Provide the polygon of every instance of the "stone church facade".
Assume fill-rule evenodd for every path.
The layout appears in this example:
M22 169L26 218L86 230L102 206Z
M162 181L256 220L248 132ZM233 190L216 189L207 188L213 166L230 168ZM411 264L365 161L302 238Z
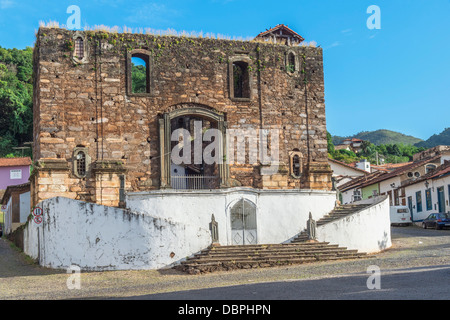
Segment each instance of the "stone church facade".
M124 206L127 193L175 189L225 189L240 187L257 189L310 190L331 190L331 172L327 160L327 149L322 48L297 45L304 39L283 24L261 34L253 41L237 41L216 39L93 31L77 31L41 27L38 32L34 53L34 152L35 169L31 178L32 207L43 200L59 196L110 206ZM174 146L173 131L182 128L191 133L195 121L199 121L202 134L212 128L220 133L218 149L220 161L214 165L203 163L174 165L170 156ZM237 140L241 132L255 132L261 135L249 137L249 150L261 139L262 133L277 134L278 152L275 172L264 174L265 163L260 160L248 161L250 151L245 154L243 163L229 163L230 132L237 132ZM138 92L133 87L134 62L137 58L141 63L142 86ZM235 143L231 152L239 152Z

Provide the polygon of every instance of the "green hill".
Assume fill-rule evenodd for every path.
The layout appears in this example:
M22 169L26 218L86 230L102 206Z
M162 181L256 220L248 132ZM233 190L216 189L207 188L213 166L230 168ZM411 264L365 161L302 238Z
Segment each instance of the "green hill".
M450 145L450 128L446 128L444 131L439 134L435 134L425 141L422 141L415 144L418 147L432 148L438 145Z
M422 142L423 140L397 132L388 130L380 129L382 130L370 131L364 131L359 133L352 136L346 137L333 136L333 143L336 145L342 143L343 140L350 138L356 138L371 142L376 145L389 144L393 144L416 145Z

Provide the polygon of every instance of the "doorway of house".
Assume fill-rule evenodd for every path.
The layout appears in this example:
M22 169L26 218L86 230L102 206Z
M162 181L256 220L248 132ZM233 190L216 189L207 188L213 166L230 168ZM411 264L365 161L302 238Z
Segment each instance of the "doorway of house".
M445 200L444 187L439 187L437 188L438 202L438 208L440 213L444 213L445 211Z
M407 197L409 212L410 210L411 221L414 221L413 216L413 207L412 196L408 196L408 199Z
M230 216L231 220L231 237L233 245L249 245L257 243L257 237L256 214L256 206L250 201L245 199L241 199L231 208L231 212Z

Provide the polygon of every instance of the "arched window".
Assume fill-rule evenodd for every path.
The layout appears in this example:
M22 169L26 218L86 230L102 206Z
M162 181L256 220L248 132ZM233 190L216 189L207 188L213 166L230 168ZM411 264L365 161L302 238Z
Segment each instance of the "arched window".
M436 169L437 167L437 165L433 164L427 164L425 168L426 169L426 173L428 173Z
M293 158L293 175L296 176L300 176L301 173L300 168L300 157L298 155L294 155Z
M79 151L76 157L76 169L79 176L85 176L86 174L86 155L83 151Z
M82 60L84 57L84 42L82 38L81 37L77 37L75 40L75 57L80 60Z
M131 94L143 95L151 93L150 74L150 69L151 67L150 62L151 60L149 51L142 49L135 49L128 54L128 69L127 73L128 85L128 93Z
M133 55L131 59L132 67L131 73L132 89L132 93L147 93L148 91L147 81L148 67L147 61L138 55Z
M298 149L294 149L290 154L290 169L291 175L295 178L300 178L302 174L302 156L301 152L298 151Z
M88 154L87 148L83 147L78 147L74 149L73 158L73 171L75 176L79 178L84 178L87 176L89 164L90 164L90 158Z

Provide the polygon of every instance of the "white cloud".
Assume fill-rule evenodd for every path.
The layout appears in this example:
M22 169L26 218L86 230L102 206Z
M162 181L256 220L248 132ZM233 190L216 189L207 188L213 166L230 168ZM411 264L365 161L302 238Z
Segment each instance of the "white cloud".
M342 42L336 41L334 42L330 45L325 48L325 49L329 49L335 47L341 46L343 44L341 43Z
M14 6L15 3L13 1L9 0L0 0L0 9L6 9Z
M130 15L125 19L128 21L134 23L147 24L147 25L151 24L152 25L170 22L172 18L179 15L178 11L167 7L163 4L152 3L148 3L141 6L137 6L132 10Z

